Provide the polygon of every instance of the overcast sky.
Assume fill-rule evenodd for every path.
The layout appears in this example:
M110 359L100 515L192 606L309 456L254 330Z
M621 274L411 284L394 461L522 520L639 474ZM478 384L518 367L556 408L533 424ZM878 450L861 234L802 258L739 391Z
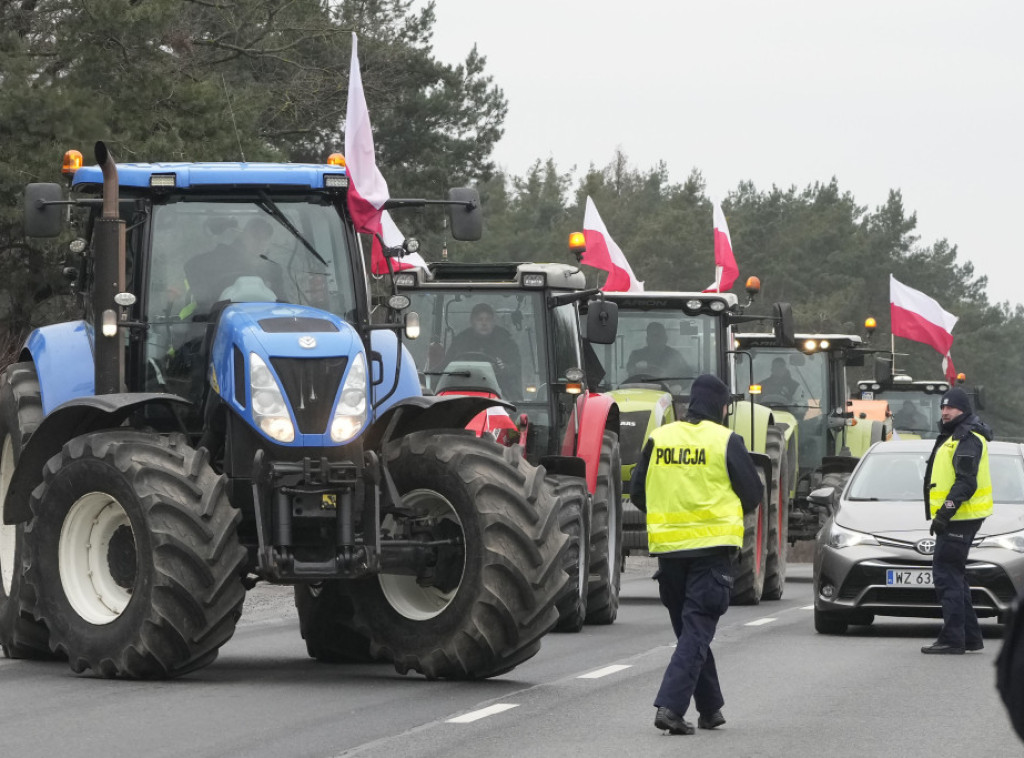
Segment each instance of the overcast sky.
M1024 166L1024 2L1016 0L864 0L841 2L826 0L511 0L438 0L433 50L438 59L455 64L476 44L510 105L504 135L493 156L511 174L524 174L535 159L554 158L561 171L607 165L619 147L636 167L646 170L664 159L672 180L682 182L693 167L703 172L710 193L724 196L745 179L761 189L806 185L836 177L841 188L872 209L885 202L890 187L902 190L906 211L916 212L923 245L945 238L959 247L959 260L973 262L977 273L988 275L990 301L1024 302L1024 292L1014 284L1024 277L1021 249ZM736 254L742 271L744 251L737 240Z

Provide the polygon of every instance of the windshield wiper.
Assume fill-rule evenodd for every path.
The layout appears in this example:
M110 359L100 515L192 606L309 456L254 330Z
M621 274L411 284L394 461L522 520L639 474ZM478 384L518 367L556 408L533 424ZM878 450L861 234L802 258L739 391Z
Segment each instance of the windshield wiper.
M265 191L261 189L260 194L261 202L256 205L270 215L282 225L322 264L327 267L327 262L317 251L312 245L281 211L279 207Z

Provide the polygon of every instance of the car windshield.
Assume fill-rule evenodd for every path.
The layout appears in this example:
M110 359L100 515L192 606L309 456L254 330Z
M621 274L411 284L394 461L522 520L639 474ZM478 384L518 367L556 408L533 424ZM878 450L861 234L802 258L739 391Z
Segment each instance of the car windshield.
M876 450L869 453L859 466L847 492L846 499L853 501L894 501L921 504L923 500L923 481L929 452L897 452ZM990 455L989 461L994 500L999 503L1024 504L1024 462L1018 455L1002 454Z

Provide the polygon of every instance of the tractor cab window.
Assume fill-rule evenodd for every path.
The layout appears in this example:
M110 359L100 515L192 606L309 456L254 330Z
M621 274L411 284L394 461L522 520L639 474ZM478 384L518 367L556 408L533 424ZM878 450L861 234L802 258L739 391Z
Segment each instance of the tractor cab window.
M631 385L646 384L659 386L677 396L688 396L693 380L702 373L719 374L719 323L717 318L709 315L689 316L677 310L664 310L638 311L620 310L616 341L610 345L593 345L606 375L600 385L602 389L616 389Z
M753 398L755 402L794 416L799 428L800 460L820 460L825 456L828 437L828 417L833 409L829 408L828 357L826 352L807 354L790 349L753 347L748 349L752 357L754 382L762 387L760 396ZM745 367L739 376L746 376Z
M894 428L899 432L921 435L929 434L934 437L937 433L937 424L940 414L939 403L941 399L941 393L928 394L922 391L901 391L890 393L876 393L876 397L887 400L893 412L893 420Z
M486 392L513 402L543 400L548 388L542 378L547 376L543 337L543 303L536 293L512 293L462 290L450 291L432 289L406 292L412 299L411 309L419 313L423 336L407 345L417 365L425 391L437 393L452 392Z
M343 221L332 204L319 198L278 197L267 203L178 196L153 205L148 249L150 254L144 255L145 244L137 241L132 256L144 264L132 267L146 280L134 284L141 297L149 327L147 331L145 390L174 392L201 404L206 369L203 351L207 349L208 332L219 309L230 302L280 302L307 305L326 310L354 322L356 306L352 257Z

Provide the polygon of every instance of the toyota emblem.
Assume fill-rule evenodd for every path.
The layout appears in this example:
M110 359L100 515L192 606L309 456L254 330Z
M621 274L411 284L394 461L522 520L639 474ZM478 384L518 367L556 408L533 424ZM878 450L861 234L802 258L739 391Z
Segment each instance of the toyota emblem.
M309 335L305 335L300 337L298 341L300 347L306 349L310 349L315 348L317 344L316 340L313 336Z
M915 549L920 553L924 555L933 555L935 550L936 541L932 538L925 538L918 541L915 545Z

